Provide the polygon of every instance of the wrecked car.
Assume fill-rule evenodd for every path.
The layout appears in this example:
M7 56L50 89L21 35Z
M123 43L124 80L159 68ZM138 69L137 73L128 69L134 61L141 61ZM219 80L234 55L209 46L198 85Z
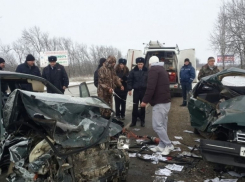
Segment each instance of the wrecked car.
M201 139L200 145L200 149L204 159L211 162L235 166L241 167L245 168L245 70L237 68L229 68L218 73L202 78L193 89L188 103L188 108L190 115L190 121L195 133L199 133L207 138L205 139Z
M124 150L118 149L116 136L122 131L122 127L112 121L113 116L108 120L101 117L100 112L100 108L111 109L106 103L97 97L73 97L60 94L60 91L44 79L35 76L1 71L0 73L1 83L8 83L11 93L7 96L2 95L1 129L0 162L1 176L12 182L27 181L47 181L81 182L90 181L119 181L126 180L129 163L128 153ZM80 91L81 95L89 96L86 84L84 83L80 85ZM21 90L21 84L31 84L33 92ZM56 94L44 93L45 86L57 90Z

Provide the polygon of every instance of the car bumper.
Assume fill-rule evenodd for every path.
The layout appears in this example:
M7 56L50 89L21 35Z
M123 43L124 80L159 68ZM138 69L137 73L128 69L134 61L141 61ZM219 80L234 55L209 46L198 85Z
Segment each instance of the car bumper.
M201 139L200 142L200 150L204 159L207 161L216 163L234 166L245 168L245 144L241 144L228 142L222 141L213 140Z
M170 83L170 91L173 93L182 93L181 85L177 83Z

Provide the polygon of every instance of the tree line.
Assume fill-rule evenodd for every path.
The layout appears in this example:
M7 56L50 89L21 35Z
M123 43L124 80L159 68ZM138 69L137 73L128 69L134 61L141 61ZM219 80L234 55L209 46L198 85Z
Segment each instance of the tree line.
M11 44L4 44L0 43L0 57L4 58L6 62L6 70L15 71L17 65L24 62L27 54L32 54L36 59L36 63L39 67L40 63L40 52L50 51L54 51L67 50L69 58L69 66L65 68L69 77L73 77L86 76L93 74L97 67L101 56L106 58L110 55L114 55L118 59L122 57L121 51L114 47L110 46L97 45L93 45L89 47L85 44L74 42L69 38L59 37L52 37L46 32L42 32L39 27L34 26L34 27L27 29L23 30L20 38L15 41Z
M234 54L236 58L239 62L240 68L245 68L245 12L245 1L243 0L231 0L227 1L223 1L223 3L218 14L218 17L215 23L213 32L210 35L210 41L212 49L222 56L224 61L224 56L227 54ZM223 68L225 68L225 64L223 60Z

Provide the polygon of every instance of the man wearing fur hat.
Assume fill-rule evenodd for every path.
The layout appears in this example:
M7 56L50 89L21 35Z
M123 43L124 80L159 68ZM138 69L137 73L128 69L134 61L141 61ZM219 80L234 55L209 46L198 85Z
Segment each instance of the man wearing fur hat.
M23 63L19 65L18 66L16 70L16 72L27 74L28 74L41 77L41 74L39 69L35 64L35 59L33 55L29 54L28 54L26 58L26 59L25 63ZM21 84L21 89L25 90L32 91L32 86L29 84Z
M43 69L42 77L49 81L51 83L57 88L64 94L66 88L68 88L69 82L69 80L66 72L64 66L63 66L56 62L57 61L57 57L55 56L50 56L49 58L48 56L49 63L50 64ZM53 91L49 89L47 89L48 94L49 93L53 93Z
M141 107L140 112L140 114L138 114L138 104L141 103L145 93L147 84L147 76L148 72L146 67L144 66L145 62L145 59L141 57L137 57L139 58L136 58L136 63L137 65L130 71L129 76L127 83L129 93L130 97L132 94L132 90L134 90L133 95L133 102L132 121L130 127L132 127L136 125L138 115L141 121L141 127L144 127L145 125L145 108L143 107Z
M2 94L3 92L6 96L7 95L8 85L9 84L5 83L1 82L1 88ZM5 60L4 59L0 57L0 69L2 72L5 67Z
M161 152L163 156L164 155L168 155L174 148L169 139L167 132L168 114L170 109L171 103L170 87L169 82L168 74L164 67L163 68L164 64L163 62L159 62L159 58L156 56L152 56L149 61L149 65L150 67L148 75L147 87L145 95L141 104L141 107L146 107L147 103L149 103L153 106L152 111L152 125L154 130L157 134L160 140L159 145L154 148L150 149L154 152Z
M124 90L124 88L118 77L117 78L116 73L114 67L116 63L116 58L113 56L109 56L102 67L99 69L98 74L98 87L97 94L98 92L98 97L105 101L112 109L112 95L115 88L118 87L122 90ZM104 118L109 119L111 115L111 111L107 109L101 109L101 114Z

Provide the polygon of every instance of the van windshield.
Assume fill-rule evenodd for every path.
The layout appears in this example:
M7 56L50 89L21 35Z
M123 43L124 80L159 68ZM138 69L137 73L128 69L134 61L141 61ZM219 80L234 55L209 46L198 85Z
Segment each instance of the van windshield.
M149 64L149 60L151 56L156 56L158 57L160 62L164 62L164 68L167 70L176 70L176 63L175 63L177 59L176 58L175 52L169 51L150 51L152 52L147 52L146 58L145 62L146 60L146 65L148 68Z

